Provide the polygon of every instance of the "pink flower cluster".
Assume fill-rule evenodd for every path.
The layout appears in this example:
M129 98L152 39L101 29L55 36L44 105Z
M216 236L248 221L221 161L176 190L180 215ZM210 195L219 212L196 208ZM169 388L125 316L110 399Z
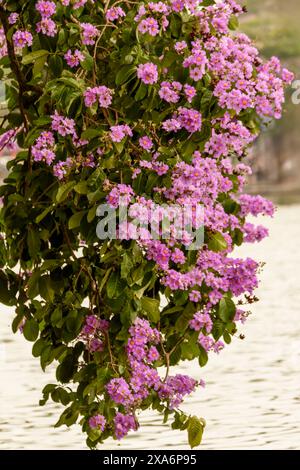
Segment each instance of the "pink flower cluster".
M126 16L126 14L122 8L120 7L112 7L108 9L105 15L106 19L109 21L113 22L121 18Z
M179 93L182 89L182 85L181 83L176 81L170 82L165 81L161 83L159 93L160 98L168 102L169 103L174 103L178 102L180 98Z
M94 45L96 39L99 34L97 27L89 23L82 23L80 24L82 31L82 37L83 35L82 43L85 45Z
M158 160L159 156L160 156L159 152L155 152L152 156L152 160L151 161L147 160L141 160L139 163L140 168L148 169L154 171L157 175L161 176L167 173L169 169L169 167L166 163L159 161Z
M153 146L153 142L152 139L147 136L143 136L139 138L139 144L144 150L149 151L151 150Z
M134 192L131 186L123 184L118 184L117 186L112 189L106 198L107 202L112 208L116 208L120 205L128 205L130 202L134 193Z
M131 376L128 383L122 378L114 378L107 384L106 388L110 397L116 404L124 406L126 410L131 410L139 405L149 394L151 389L155 390L162 401L168 401L168 404L171 409L178 407L185 395L192 393L197 385L197 381L187 376L179 374L173 377L168 377L164 382L159 376L157 370L151 365L161 357L155 345L159 343L160 337L158 330L151 328L148 321L137 318L129 330L130 337L127 344L127 354L131 372ZM134 426L130 429L136 429Z
M189 133L200 132L202 125L202 117L200 112L194 109L187 108L183 107L179 107L177 111L173 115L172 119L165 120L162 126L163 129L169 132L173 131L176 132L181 129L186 129Z
M239 203L241 207L240 213L242 217L244 217L250 214L254 216L262 215L273 216L275 211L274 204L270 201L259 195L255 195L241 194L239 197Z
M52 126L52 130L57 131L60 135L64 137L68 135L70 135L74 137L72 138L77 138L77 136L75 128L75 122L73 119L67 118L61 115L56 111L55 112L52 116L51 114L52 123L51 128Z
M102 432L104 431L106 423L106 420L104 416L99 414L95 415L93 415L93 416L89 418L88 423L90 428L92 429L99 430Z
M18 128L14 129L11 129L7 131L0 135L0 149L3 150L4 148L11 151L15 151L18 147L16 141L16 136L19 130Z
M53 133L49 131L43 131L37 139L35 143L32 147L32 154L34 161L38 162L42 161L46 163L47 165L51 165L54 160L55 160L56 156L54 151L55 141Z
M203 313L199 311L194 314L194 316L192 320L191 320L189 324L191 328L197 331L202 330L200 329L205 328L206 332L209 333L212 331L213 323L209 314L207 313Z
M189 74L190 78L197 82L202 78L206 71L206 68L208 64L208 60L205 52L202 47L200 40L195 40L197 41L192 41L192 45L191 54L186 57L183 62L183 67L189 68ZM178 45L177 48L178 50Z
M138 78L142 80L145 84L153 84L157 82L158 78L158 70L156 65L150 62L144 64L140 64L137 69L137 74Z
M198 338L198 342L206 352L208 352L212 349L215 353L219 353L224 347L225 346L223 342L219 340L215 341L212 337L204 335L201 331Z
M71 169L72 168L74 164L73 160L69 157L64 161L60 161L54 165L53 166L53 174L60 180L64 179L64 178L68 173L69 169Z
M246 222L242 228L242 233L243 231L244 235L243 241L246 242L250 243L259 242L269 235L269 233L268 229L261 225L255 226L252 224L248 222Z
M213 129L211 137L205 144L205 150L207 153L215 158L225 157L229 155L233 152L240 156L243 155L245 148L255 140L256 135L251 133L243 124L243 123L236 118L232 118L229 113L226 112L223 117L213 121L213 123L218 129ZM232 171L232 166L229 170Z
M13 35L12 37L14 45L16 48L21 49L25 47L26 46L31 46L33 42L33 37L31 33L27 31L17 30Z
M109 323L107 320L101 319L94 315L88 315L85 319L85 323L80 334L80 339L84 341L86 347L90 353L101 352L104 348L104 335L108 331L109 327Z
M38 22L36 26L36 30L38 33L42 33L50 37L54 37L57 33L57 26L55 22L51 18L56 12L56 5L54 2L45 0L39 0L35 6L36 10L40 13L41 17L41 21Z
M163 2L160 1L156 2L149 2L144 4L139 7L138 13L135 18L135 20L138 24L138 31L143 34L147 33L152 36L157 36L161 30L165 32L169 24L167 17L171 11L170 6Z
M126 125L119 125L111 126L110 129L110 134L109 132L110 137L113 142L120 142L127 136L132 137L132 131L129 126L125 124Z
M14 12L9 15L8 20L9 24L11 25L15 24L18 20L19 18L19 14Z
M99 103L100 107L104 108L108 108L111 105L112 101L112 95L113 91L105 86L98 86L93 88L89 87L84 93L84 98L85 104L88 108L89 107L93 106L97 101Z
M84 60L84 55L81 51L77 49L72 53L73 52L69 49L65 54L64 57L69 67L73 68L77 67L80 63L80 62Z
M127 435L130 430L137 430L138 425L135 418L132 414L128 414L126 415L119 412L117 412L115 417L114 420L114 425L115 435L116 439L120 440Z
M183 401L185 396L191 394L196 388L198 382L189 376L180 374L177 374L174 376L167 377L166 381L160 383L154 388L157 390L159 398L162 400L169 400L169 409L179 408L178 407Z

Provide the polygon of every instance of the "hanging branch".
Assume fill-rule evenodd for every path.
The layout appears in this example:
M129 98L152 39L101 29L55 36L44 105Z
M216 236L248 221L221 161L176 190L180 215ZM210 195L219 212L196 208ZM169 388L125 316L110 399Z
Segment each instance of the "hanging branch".
M8 34L10 27L4 7L0 5L0 21L2 25L7 45L7 51L10 62L11 69L15 76L19 86L19 107L21 115L23 119L24 125L26 132L28 132L29 125L28 124L28 119L25 110L23 100L24 92L31 91L36 93L41 96L43 92L39 86L28 84L24 75L20 67L19 61L15 53L14 45L12 40Z

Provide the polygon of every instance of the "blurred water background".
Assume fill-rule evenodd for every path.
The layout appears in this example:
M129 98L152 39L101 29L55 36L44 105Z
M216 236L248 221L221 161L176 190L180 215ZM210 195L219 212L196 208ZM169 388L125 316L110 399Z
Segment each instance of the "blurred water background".
M300 301L299 278L300 250L300 105L293 104L290 90L283 119L264 131L255 145L250 157L254 172L248 190L267 195L279 205L276 216L271 221L259 220L270 228L270 238L257 245L247 245L239 249L239 254L267 262L261 277L261 285L257 293L261 301L252 308L253 313L240 331L246 336L244 340L236 339L219 356L212 355L207 366L201 370L196 364L184 363L180 370L207 381L206 389L197 391L185 404L185 410L206 418L207 424L201 449L300 449L300 333L299 310ZM60 406L50 403L43 408L38 405L42 387L53 380L53 370L42 373L38 360L31 357L31 344L25 341L20 334L12 335L10 326L14 311L1 305L0 326L0 449L85 449L79 427L52 429L61 411ZM278 55L285 65L299 75L300 55L300 4L297 0L267 0L248 0L248 14L243 22L242 28L255 39L256 43L266 57ZM120 444L109 440L103 448L142 449L187 449L185 432L170 430L156 414L146 413L141 418L142 429L132 434ZM0 177L4 177L6 156L0 158Z

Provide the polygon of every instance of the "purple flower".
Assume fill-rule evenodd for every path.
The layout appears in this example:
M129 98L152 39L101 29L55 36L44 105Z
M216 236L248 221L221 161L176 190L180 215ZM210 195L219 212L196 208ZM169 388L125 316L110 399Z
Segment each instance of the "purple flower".
M193 319L189 322L190 327L195 330L198 331L203 328L205 328L206 332L209 333L212 331L213 323L209 314L207 313L196 312L194 315Z
M46 36L53 37L57 34L57 26L55 22L50 18L45 18L47 17L41 19L41 21L37 23L36 27L36 31L39 33L42 33L46 35Z
M61 180L65 177L68 172L68 170L72 167L73 163L72 159L68 157L66 161L60 161L56 164L53 167L53 174L60 180Z
M115 403L119 404L123 404L124 406L128 406L133 402L133 398L132 393L127 382L122 378L116 378L111 380L109 380L111 381L107 384L106 389L110 397Z
M8 18L9 24L13 25L14 24L18 21L19 17L19 14L17 13L11 13Z
M121 7L112 7L108 9L105 15L107 20L112 22L122 17L124 17L127 15Z
M17 30L13 35L12 37L15 47L19 48L23 48L26 46L31 46L33 42L33 37L31 33L27 31L25 31Z
M111 105L112 101L112 95L113 91L105 86L98 86L93 88L89 87L84 93L85 106L89 107L93 106L98 100L99 105L103 108L107 108Z
M69 49L65 54L64 57L69 67L73 68L78 66L80 63L80 62L84 60L84 55L81 51L77 49L72 53L73 52Z
M82 29L83 39L82 41L84 45L93 45L95 44L95 40L99 33L98 29L93 25L89 23L81 23L80 25Z
M126 436L130 430L137 430L137 424L134 416L130 414L126 415L122 414L123 413L118 412L115 417L114 419L115 435L118 440L119 440Z
M145 84L153 84L157 82L158 78L158 70L156 65L152 63L148 62L150 63L140 64L137 69L137 74L138 78L142 80Z
M150 151L153 146L153 142L148 136L144 136L139 139L139 145L145 150Z
M36 5L35 7L37 11L41 14L42 18L49 18L54 15L56 11L56 7L55 3L51 1L39 0Z
M124 137L129 136L131 137L132 136L132 132L129 126L127 125L118 125L114 126L111 126L110 129L110 137L113 142L120 142L122 141Z
M98 414L89 418L88 423L90 428L93 429L99 429L103 432L105 428L106 422L105 416Z
M55 115L51 115L52 123L52 130L56 131L62 136L71 135L76 137L75 122L73 119L65 118L65 117L61 115L60 116L56 110L54 114Z

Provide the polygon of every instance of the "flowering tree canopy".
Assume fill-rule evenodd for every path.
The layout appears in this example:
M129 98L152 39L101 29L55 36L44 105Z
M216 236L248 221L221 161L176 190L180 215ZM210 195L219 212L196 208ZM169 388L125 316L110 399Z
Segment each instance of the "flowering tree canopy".
M14 331L21 330L27 340L34 342L32 354L40 359L42 370L55 361L57 383L44 387L42 405L50 398L66 407L57 424L69 426L79 421L91 448L111 436L117 439L138 428L138 412L150 408L164 415L165 422L171 418L173 429L187 430L191 447L200 444L204 425L203 418L186 415L179 409L183 399L205 383L202 378L172 373L172 368L182 361L199 360L199 368L205 366L210 354L219 353L237 332L238 324L247 318L247 304L253 303L259 265L255 260L234 257L233 248L245 242L258 242L268 234L266 228L246 222L247 215L274 214L273 204L261 197L244 194L243 187L251 169L242 162L247 149L257 136L262 122L280 118L284 99L284 85L291 82L293 75L281 66L276 57L263 62L249 37L236 31L243 8L233 0L168 0L162 1L78 0L1 0L0 5L0 78L6 82L7 112L1 122L0 146L16 144L20 151L8 164L9 174L1 187L0 302L15 308ZM127 208L130 221L117 224L116 237L101 239L98 235L98 207L104 204L119 216L121 209ZM157 232L162 218L170 221L168 238L150 237L146 222L149 213L154 213ZM201 216L194 211L179 235L177 228L179 209L188 205L202 205ZM204 242L198 249L189 249L192 241L187 225L198 231L204 225ZM133 219L142 222L138 237Z

